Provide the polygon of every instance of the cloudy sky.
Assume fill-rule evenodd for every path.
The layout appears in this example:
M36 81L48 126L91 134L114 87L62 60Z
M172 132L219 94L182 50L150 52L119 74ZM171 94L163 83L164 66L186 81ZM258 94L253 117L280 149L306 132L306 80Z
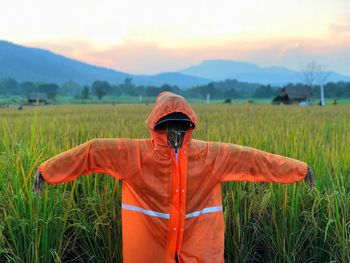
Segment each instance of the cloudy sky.
M55 52L87 62L133 73L143 73L148 74L182 69L206 59L230 59L251 62L263 66L279 65L299 70L312 59L332 70L350 75L350 0L207 0L178 0L174 1L162 0L98 0L62 0L58 1L42 0L15 0L9 1L1 0L0 31L0 39L24 45L49 49Z

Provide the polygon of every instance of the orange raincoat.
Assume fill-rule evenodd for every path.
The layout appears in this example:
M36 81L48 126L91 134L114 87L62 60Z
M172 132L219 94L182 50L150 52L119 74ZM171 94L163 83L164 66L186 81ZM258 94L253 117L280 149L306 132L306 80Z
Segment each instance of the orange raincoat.
M169 92L160 93L150 115L146 121L151 133L151 139L94 139L58 155L40 165L39 170L46 182L53 184L63 183L91 173L106 173L122 181L122 230L124 262L131 263L145 262L160 263L174 263L177 256L179 262L224 262L224 221L222 204L221 183L228 181L272 182L289 184L303 179L308 171L306 163L293 159L268 153L248 147L231 144L203 141L192 139L193 128L186 132L183 144L176 155L167 142L166 132L153 130L157 120L170 113L179 112L187 115L196 126L197 116L184 98Z

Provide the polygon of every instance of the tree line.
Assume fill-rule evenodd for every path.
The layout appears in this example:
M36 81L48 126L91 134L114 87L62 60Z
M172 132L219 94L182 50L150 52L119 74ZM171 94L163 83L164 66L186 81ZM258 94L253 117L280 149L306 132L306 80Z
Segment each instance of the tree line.
M15 95L28 96L33 93L46 93L49 99L54 99L58 96L73 97L77 99L88 99L92 97L96 97L100 99L107 95L112 96L151 97L155 97L160 93L164 91L171 91L189 98L200 99L206 99L208 93L211 99L237 99L262 98L271 99L278 95L279 91L282 87L274 87L270 85L265 85L243 82L236 80L228 80L208 83L208 84L186 89L181 89L174 85L165 84L159 87L155 86L145 86L135 85L131 78L126 78L123 83L117 84L112 84L106 81L100 80L96 80L90 85L81 85L71 81L61 84L51 83L33 82L29 81L19 82L12 78L4 78L0 80L0 95ZM325 98L350 98L350 82L338 82L336 83L330 82L324 85ZM320 87L314 84L311 88L315 97L319 97ZM288 84L287 87L302 86L308 86L308 84Z

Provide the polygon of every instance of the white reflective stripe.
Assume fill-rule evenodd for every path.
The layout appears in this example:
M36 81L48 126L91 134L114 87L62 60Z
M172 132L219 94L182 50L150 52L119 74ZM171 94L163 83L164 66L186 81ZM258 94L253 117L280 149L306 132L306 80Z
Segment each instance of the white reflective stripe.
M170 219L170 214L163 213L150 210L147 210L136 206L124 204L122 204L122 209L130 210L133 211L140 212L147 215L155 217L165 218L166 219Z
M140 207L131 205L123 204L122 205L122 209L124 209L139 212L150 216L163 218L168 219L170 219L170 214L158 212L151 210L144 209ZM208 207L201 210L190 213L185 216L186 219L190 218L197 217L204 214L217 212L222 211L223 211L223 207L221 206L216 206L212 207Z
M221 206L216 206L212 207L208 207L201 210L197 211L187 214L186 215L186 219L190 218L197 217L203 214L216 212L223 211L223 207Z

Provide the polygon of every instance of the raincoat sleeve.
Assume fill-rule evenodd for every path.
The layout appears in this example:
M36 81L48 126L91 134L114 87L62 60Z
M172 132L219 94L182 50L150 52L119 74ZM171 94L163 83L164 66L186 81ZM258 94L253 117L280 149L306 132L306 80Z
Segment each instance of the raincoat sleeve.
M229 181L269 182L288 184L303 180L307 173L307 164L301 161L279 155L269 153L249 147L242 146L231 144L221 144L220 149L218 152L222 161L221 174L220 178L222 182Z
M73 180L82 175L88 175L92 173L106 173L118 179L123 179L123 177L120 173L123 164L127 163L127 152L125 139L94 139L55 156L41 164L38 169L46 182L50 184L57 184L67 182Z

